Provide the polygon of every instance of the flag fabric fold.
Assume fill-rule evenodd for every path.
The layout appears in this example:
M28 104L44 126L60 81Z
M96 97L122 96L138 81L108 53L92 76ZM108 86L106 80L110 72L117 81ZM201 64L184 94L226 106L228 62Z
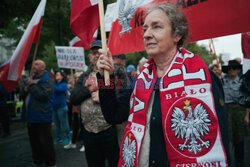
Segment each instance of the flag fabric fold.
M99 26L100 24L99 17L98 0L74 0L73 2L72 0L72 5L70 23L70 27L72 32L78 37L82 40L83 47L86 49L91 47L90 46L93 38L93 35Z
M17 86L19 81L25 64L31 48L33 42L38 42L39 40L42 23L46 4L46 0L41 0L41 1L34 14L22 37L15 50L9 61L5 63L0 66L0 83L9 91L13 91Z
M190 37L186 42L191 42L206 39L249 31L250 29L250 22L246 22L250 17L249 6L250 8L250 1L248 0L234 1L236 0L202 0L198 1L190 0L168 0L167 2L171 3L176 6L180 8L185 14L187 18L189 23L189 27ZM147 9L160 3L167 0L117 0L117 6L114 12L115 20L112 24L111 31L109 35L108 46L110 50L113 55L132 52L140 51L144 50L143 37L143 27L146 11Z
M250 71L250 32L244 32L246 33L242 33L242 38L241 42L242 46L243 58L243 74L245 74L249 69Z
M90 48L84 48L84 46L85 46L83 41L78 37L77 36L75 37L69 42L69 46L76 47L83 47L84 49L85 50ZM97 38L97 36L98 30L96 30L92 38L91 42L95 41Z

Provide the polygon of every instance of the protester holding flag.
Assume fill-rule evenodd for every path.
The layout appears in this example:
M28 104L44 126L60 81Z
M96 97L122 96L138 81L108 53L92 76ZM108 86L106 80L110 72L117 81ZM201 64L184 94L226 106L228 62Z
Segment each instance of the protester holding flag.
M147 11L143 27L144 31L144 44L147 53L151 58L144 66L138 76L134 90L129 90L117 99L113 86L106 86L102 85L104 69L113 75L114 67L112 58L110 52L106 53L102 50L98 50L101 54L97 63L99 71L97 75L98 78L100 102L105 119L111 124L116 124L129 120L124 132L124 136L120 151L120 158L118 166L141 166L145 167L150 166L164 167L216 165L214 166L228 166L229 153L227 127L221 82L207 67L198 55L189 52L181 47L188 35L188 23L182 11L170 4L165 3L155 6Z
M114 75L116 86L116 94L118 98L124 91L126 91L127 86L128 78L125 67L126 57L126 55L124 54L120 54L118 55L114 55L112 56L114 63ZM124 129L127 123L127 121L124 122L120 124L116 125L117 133L117 137L119 145L120 147L123 137L123 135Z
M217 63L215 64L213 64L209 67L211 71L212 70L219 78L221 78L221 74L222 72L220 68Z
M89 167L104 167L106 158L110 167L114 167L117 166L119 155L119 148L117 138L116 128L105 121L99 102L99 98L98 93L96 76L97 70L96 63L99 57L98 49L102 48L102 44L100 40L98 40L91 43L90 53L88 55L91 62L86 72L82 74L76 83L71 93L70 100L73 105L80 105L81 111L81 116L84 129L83 130L83 137L86 155L87 162Z
M52 115L53 108L52 103L52 97L54 89L53 81L49 74L46 70L46 64L41 60L36 60L33 65L32 71L34 74L32 78L28 78L28 80L22 92L24 92L23 96L25 96L25 100L22 113L21 119L28 122L27 126L28 128L28 132L32 153L32 155L34 162L37 166L41 165L45 163L48 166L55 166L56 162L55 152L53 142L51 129Z

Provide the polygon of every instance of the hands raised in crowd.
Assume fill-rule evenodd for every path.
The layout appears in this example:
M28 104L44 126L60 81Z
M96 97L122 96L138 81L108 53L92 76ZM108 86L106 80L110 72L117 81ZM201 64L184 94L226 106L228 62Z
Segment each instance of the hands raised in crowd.
M99 72L103 77L104 73L104 70L107 70L111 76L112 73L113 75L114 69L114 64L111 52L110 53L109 48L106 54L105 51L102 49L100 49L98 50L100 55L98 60L97 63L97 67Z

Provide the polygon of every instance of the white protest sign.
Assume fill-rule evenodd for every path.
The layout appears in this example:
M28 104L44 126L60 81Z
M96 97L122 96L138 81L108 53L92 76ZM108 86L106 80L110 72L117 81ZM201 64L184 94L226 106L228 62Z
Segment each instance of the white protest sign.
M56 51L58 65L60 68L77 69L81 70L83 69L85 65L85 61L84 50L82 47L67 47L57 46L55 47Z
M222 61L224 62L223 65L228 65L228 63L230 59L230 53L223 53L222 56Z
M116 3L111 3L113 4L108 4L107 7L105 14L105 30L106 32L110 32L111 30L112 24L113 22L116 18L115 14L116 8Z

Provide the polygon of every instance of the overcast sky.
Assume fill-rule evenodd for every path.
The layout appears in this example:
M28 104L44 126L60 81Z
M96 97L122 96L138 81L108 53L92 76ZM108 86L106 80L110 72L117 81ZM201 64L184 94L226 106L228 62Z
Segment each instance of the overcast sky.
M219 53L223 54L225 53L230 55L230 60L236 58L236 57L240 57L243 58L243 56L241 46L241 34L237 34L233 35L216 38L214 40L214 44L215 50L217 55L221 54ZM209 50L209 40L201 40L203 41L198 41L199 46L200 45L203 45L207 47Z

